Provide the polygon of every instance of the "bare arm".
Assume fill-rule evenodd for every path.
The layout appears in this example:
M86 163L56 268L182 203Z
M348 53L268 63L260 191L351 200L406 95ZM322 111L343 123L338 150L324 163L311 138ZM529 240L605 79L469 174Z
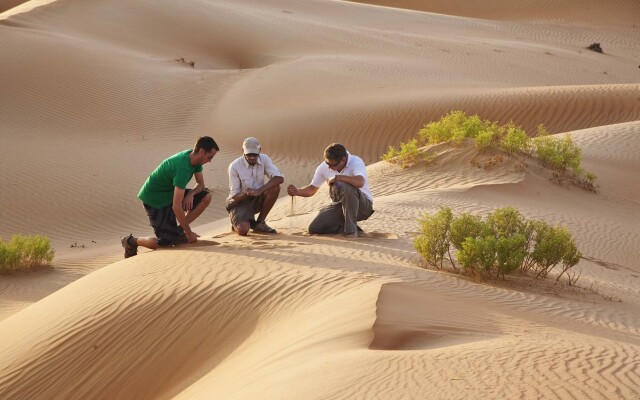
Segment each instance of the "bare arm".
M186 218L182 204L185 196L185 189L180 188L176 186L174 189L173 203L172 208L177 220L178 224L182 227L189 242L193 242L197 240L197 235L192 231Z
M191 210L193 207L193 199L195 195L203 191L205 188L204 178L202 172L198 172L193 175L196 181L196 185L184 198L182 202L182 206L183 210ZM175 191L174 194L175 196Z
M336 175L327 182L331 185L336 182L343 182L351 185L357 188L362 188L365 183L365 178L360 175L353 176L341 175Z
M284 178L280 176L274 176L265 184L261 187L257 189L246 189L244 193L234 196L234 200L241 201L250 196L259 196L268 190L276 186L280 185L284 182ZM241 194L245 196L239 200L236 198L241 196Z

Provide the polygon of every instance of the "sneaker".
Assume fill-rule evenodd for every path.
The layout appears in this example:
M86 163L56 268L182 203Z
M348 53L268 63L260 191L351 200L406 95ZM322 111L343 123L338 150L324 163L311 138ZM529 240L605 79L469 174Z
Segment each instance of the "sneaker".
M273 233L278 233L275 229L268 226L265 221L257 221L253 229L254 232Z
M132 233L131 235L126 236L121 239L121 243L125 250L124 257L125 259L137 255L137 249L138 247L136 242L137 238L133 237Z

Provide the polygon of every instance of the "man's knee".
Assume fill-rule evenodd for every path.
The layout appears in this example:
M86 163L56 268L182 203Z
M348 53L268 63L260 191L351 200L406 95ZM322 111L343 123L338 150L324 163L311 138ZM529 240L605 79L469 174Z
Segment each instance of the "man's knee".
M245 236L249 233L250 227L250 222L248 221L244 221L235 226L235 230L237 234L241 236Z
M203 198L201 202L206 207L210 204L212 200L212 196L211 193L207 193Z
M275 186L264 192L264 196L267 197L273 197L275 196L277 198L279 196L280 190L281 185L279 184Z
M350 184L343 182L336 182L331 186L330 191L332 195L337 197L342 198L346 196L357 194L358 189L354 186Z

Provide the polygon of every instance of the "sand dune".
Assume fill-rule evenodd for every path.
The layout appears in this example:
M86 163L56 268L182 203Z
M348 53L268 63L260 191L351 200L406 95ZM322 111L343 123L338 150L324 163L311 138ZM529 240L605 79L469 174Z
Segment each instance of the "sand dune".
M515 3L510 1L496 0L480 3L469 0L465 1L449 2L441 0L424 1L414 0L352 0L355 2L420 11L437 13L475 18L505 20L556 22L581 24L592 23L600 25L611 25L618 26L622 24L627 27L636 27L637 21L636 16L640 14L640 7L637 2L626 0L602 2L591 0L584 1L568 0L528 0Z
M34 1L0 5L0 103L0 238L17 233L48 234L56 250L55 269L0 276L0 398L123 398L326 399L413 398L637 398L640 388L640 325L637 317L640 304L640 189L636 172L640 166L639 8L637 1L493 1L480 7L472 2L313 1L271 0L256 2L216 1ZM486 285L422 267L412 244L419 216L443 206L483 215L498 207L515 206L526 216L569 226L584 256L578 265L582 289L516 280ZM223 202L228 190L226 167L238 155L245 136L257 136L286 177L285 184L307 185L326 145L337 140L365 159L375 199L373 217L360 223L366 234L352 242L338 235L310 236L304 230L328 197L326 185L313 198L279 199L268 219L280 234L238 237L230 233ZM433 163L404 170L379 160L386 149L410 138L425 124L457 109L503 123L514 121L532 134L541 122L553 135L569 133L582 148L584 168L598 176L599 194L552 183L545 171L532 165L527 171L510 159L486 170L471 163L480 157L471 146L437 145ZM215 199L196 227L202 239L197 243L122 260L121 235L151 233L136 193L150 172L166 157L190 146L202 134L212 135L223 149L203 172ZM584 48L595 41L603 44L604 55Z

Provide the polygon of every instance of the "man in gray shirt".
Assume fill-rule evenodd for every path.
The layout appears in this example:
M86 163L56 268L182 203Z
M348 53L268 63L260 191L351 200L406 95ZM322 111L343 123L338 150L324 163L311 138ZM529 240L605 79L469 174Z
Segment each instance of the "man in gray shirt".
M280 171L266 154L261 153L261 146L257 138L249 137L243 141L243 155L232 162L228 168L229 177L230 193L226 203L232 225L232 229L240 235L246 236L251 228L255 232L276 233L276 230L267 225L265 221L269 213L278 197L280 190L280 186L284 181L283 175ZM265 183L265 177L270 179ZM258 219L254 219L258 212Z

